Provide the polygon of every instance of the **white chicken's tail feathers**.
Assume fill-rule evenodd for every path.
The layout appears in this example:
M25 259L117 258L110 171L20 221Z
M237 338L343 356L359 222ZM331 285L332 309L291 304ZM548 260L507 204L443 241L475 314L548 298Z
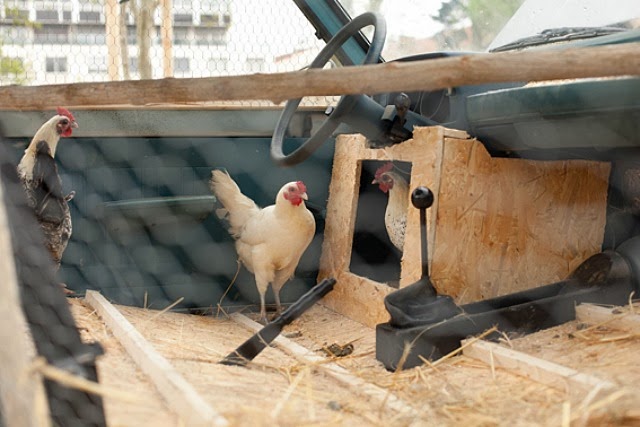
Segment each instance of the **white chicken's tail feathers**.
M238 186L235 182L226 172L219 170L213 170L210 182L210 187L213 193L223 207L215 211L218 218L226 220L229 225L229 233L234 237L238 237L249 218L258 213L260 209L255 202L243 194Z

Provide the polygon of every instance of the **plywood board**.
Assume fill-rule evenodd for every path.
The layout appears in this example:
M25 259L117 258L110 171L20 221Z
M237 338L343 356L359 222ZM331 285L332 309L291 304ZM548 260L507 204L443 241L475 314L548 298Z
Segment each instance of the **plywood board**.
M441 292L451 295L461 304L507 294L562 280L583 261L600 250L604 234L608 180L610 169L610 163L577 160L573 161L537 161L518 159L491 158L479 141L464 141L447 138L444 145L443 169L438 196L439 202L432 277Z
M370 149L362 135L342 135L337 138L319 278L334 277L338 280L334 290L323 301L327 306L369 326L388 321L388 316L383 304L383 298L395 289L349 272L362 164L366 160L411 162L412 166L409 187L413 189L420 185L428 186L436 196L434 204L427 212L428 238L431 277L439 292L453 296L459 304L485 299L551 283L563 279L584 260L600 250L604 232L607 192L610 163L588 161L538 161L519 159L491 158L480 141L467 138L466 133L437 127L415 128L413 139L388 148ZM407 230L401 268L400 287L406 286L421 278L419 211L410 205L407 215Z
M387 315L382 303L384 297L394 289L386 285L353 274L349 271L361 173L363 160L396 161L412 162L412 171L409 187L414 188L421 185L429 187L436 195L438 190L445 129L441 127L417 128L414 139L387 148L373 149L367 147L365 138L359 135L342 135L337 137L325 228L325 234L320 262L319 278L334 277L338 280L333 291L322 300L326 305L359 321L370 326L387 320ZM421 269L420 246L419 233L407 233L405 237L405 247L401 270L400 285L410 284L419 278ZM427 218L429 233L428 240L431 248L435 237L435 215L431 214L437 211L438 199L427 213ZM407 230L415 230L419 228L419 212L411 206L407 215Z
M207 402L216 407L235 426L312 425L381 425L404 426L414 422L418 425L545 425L560 426L563 405L570 405L570 417L580 425L639 425L637 382L640 378L640 369L635 356L640 350L640 340L631 337L625 341L603 342L580 339L577 321L510 341L513 348L616 384L614 389L601 393L592 400L540 384L505 369L491 370L486 364L464 356L451 357L434 367L426 365L398 372L388 372L375 358L375 331L320 305L315 305L285 329L287 339L308 349L309 354L325 355L318 349L327 344L353 342L354 352L348 357L322 360L342 366L354 376L388 391L416 409L419 415L406 417L374 400L368 400L327 376L318 363L309 364L295 359L276 347L268 347L247 367L227 366L215 363L251 336L251 332L225 317L202 316L168 312L158 316L156 311L120 306L116 307L143 335L197 390ZM170 416L164 402L113 337L98 316L78 298L70 301L85 339L103 343L107 353L98 360L102 383L138 393L144 403L130 404L106 396L105 405L109 425L143 426L179 426L179 420ZM275 418L272 413L279 407L283 408ZM423 410L427 401L429 410Z

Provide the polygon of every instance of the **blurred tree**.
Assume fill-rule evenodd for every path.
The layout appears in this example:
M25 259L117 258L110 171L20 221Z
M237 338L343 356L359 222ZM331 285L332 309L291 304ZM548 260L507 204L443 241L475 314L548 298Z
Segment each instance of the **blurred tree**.
M27 81L27 71L23 59L4 56L2 50L3 40L0 38L0 80L2 83L15 84L25 84ZM12 21L13 25L28 27L38 27L38 24L28 20L18 9L10 7L5 7L5 13L6 19Z
M153 17L156 9L159 5L159 0L135 0L128 3L136 24L136 29L138 52L138 68L141 79L152 79L152 66L150 53L152 40L154 39L156 30L154 26Z
M472 38L472 43L471 47L477 49L484 49L493 39L524 1L525 0L450 0L442 3L437 15L433 16L433 19L449 28L456 27L462 27L467 19L471 30Z
M23 60L20 58L16 58L6 57L2 55L1 44L0 42L0 79L3 83L16 84L23 84L27 82L26 69Z

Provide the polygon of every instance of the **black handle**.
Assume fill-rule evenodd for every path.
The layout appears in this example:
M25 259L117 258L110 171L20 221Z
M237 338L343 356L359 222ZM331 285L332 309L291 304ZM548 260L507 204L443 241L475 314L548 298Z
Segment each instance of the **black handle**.
M290 323L301 315L319 300L332 290L336 282L335 278L328 278L312 288L303 295L292 305L273 321L264 327L223 359L220 363L227 365L245 366L248 362L252 360L271 342L280 334L284 326Z
M429 277L428 260L427 232L426 225L426 210L433 205L434 200L434 196L432 192L428 187L420 186L413 190L411 197L411 201L414 207L418 208L420 212L421 249L422 273L423 278Z
M297 318L307 310L314 304L332 290L337 280L333 278L328 278L312 288L308 291L282 313L278 318L274 319L273 323L282 323L283 326L290 323Z

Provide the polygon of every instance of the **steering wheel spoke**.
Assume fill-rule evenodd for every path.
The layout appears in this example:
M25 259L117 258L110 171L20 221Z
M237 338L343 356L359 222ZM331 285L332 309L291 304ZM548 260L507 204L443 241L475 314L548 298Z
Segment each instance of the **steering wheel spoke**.
M283 143L285 134L291 120L298 108L301 98L289 100L281 114L273 134L270 151L272 160L279 166L292 166L305 160L329 138L342 121L343 117L352 111L363 95L346 95L341 97L339 101L316 131L299 147L291 153L286 155L283 152ZM355 18L337 32L312 62L309 68L320 68L327 64L343 44L363 28L371 25L375 28L372 40L362 65L377 63L384 44L386 33L386 24L382 16L375 13L367 12Z

